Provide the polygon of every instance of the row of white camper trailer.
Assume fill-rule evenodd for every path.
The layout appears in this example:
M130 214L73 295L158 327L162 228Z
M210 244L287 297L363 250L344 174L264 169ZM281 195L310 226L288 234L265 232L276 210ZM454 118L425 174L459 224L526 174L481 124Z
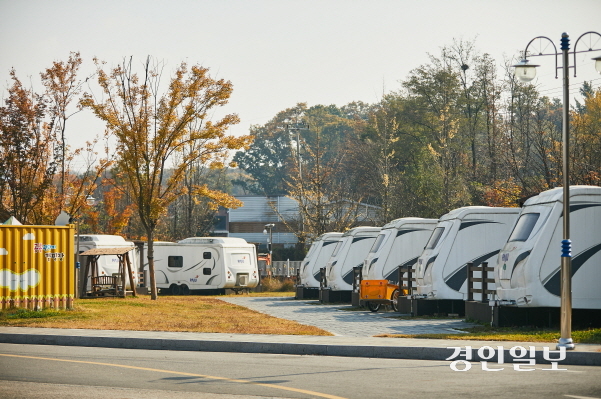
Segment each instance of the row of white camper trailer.
M485 287L479 282L474 285L496 293L491 298L490 304L517 307L560 307L560 265L563 217L563 188L557 188L542 193L527 200L522 208L502 208L473 206L456 209L437 219L404 218L395 220L380 228L356 228L344 233L326 233L317 239L302 264L300 272L301 281L297 288L297 296L316 297L310 291L320 288L320 268L325 268L325 281L319 290L328 292L333 301L342 299L341 295L333 296L333 292L349 292L352 288L352 268L363 264L362 275L363 280L386 280L393 284L403 285L398 280L398 266L414 266L415 291L407 293L413 300L452 300L465 301L468 297L468 264L494 266L494 282ZM572 253L572 308L577 309L601 309L601 193L601 187L589 186L571 186L570 191L570 206ZM474 281L481 280L480 272L475 272ZM374 244L365 249L368 242Z
M186 295L196 290L201 291L230 289L237 291L256 287L259 282L256 247L239 238L221 237L193 237L176 242L153 242L156 285L161 292L179 295ZM79 253L92 249L104 248L133 248L130 257L134 270L134 287L140 283L139 276L148 275L148 262L145 255L148 250L147 243L143 245L143 255L139 249L133 251L135 244L115 235L80 235L79 240ZM104 255L97 258L97 270L92 271L97 276L113 276L119 273L119 258L115 255ZM82 276L87 291L91 292L93 288L90 284L92 275ZM132 286L128 278L127 285ZM146 277L145 282L150 282Z

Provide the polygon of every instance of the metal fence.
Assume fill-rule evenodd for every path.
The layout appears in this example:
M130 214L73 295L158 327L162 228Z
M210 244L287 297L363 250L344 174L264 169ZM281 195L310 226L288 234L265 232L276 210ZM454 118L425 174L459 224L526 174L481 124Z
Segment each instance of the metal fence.
M264 261L259 261L258 267L260 272L261 277L269 276L278 277L293 277L297 275L297 269L301 267L302 261L275 261L268 267Z

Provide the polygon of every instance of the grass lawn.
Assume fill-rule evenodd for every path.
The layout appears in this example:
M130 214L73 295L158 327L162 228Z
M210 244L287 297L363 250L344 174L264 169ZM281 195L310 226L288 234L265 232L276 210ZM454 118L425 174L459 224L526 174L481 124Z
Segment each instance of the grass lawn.
M315 327L304 325L296 322L277 318L219 300L220 296L162 296L156 301L152 301L149 296L119 298L77 299L73 310L63 310L45 309L41 311L34 311L23 309L8 309L0 310L0 326L97 329L118 330L203 332L218 333L269 334L292 335L320 335L325 336L333 334ZM455 334L380 335L380 337L506 341L539 342L556 342L560 336L559 330L528 328L497 328L482 325L463 329L463 333ZM575 343L586 343L601 344L601 328L582 330L572 330L572 338ZM294 292L264 292L260 293L243 294L258 297L294 297ZM406 319L416 318L399 317L400 324ZM351 308L350 310L366 310Z
M77 299L73 310L61 310L45 309L41 311L32 311L24 309L5 309L0 311L0 326L121 330L203 332L220 333L303 335L333 335L316 327L304 325L296 322L277 318L219 300L218 297L198 296L160 296L158 300L152 301L149 296L121 298ZM262 293L250 295L263 296L292 296L294 293Z
M508 327L496 328L488 326L476 326L470 328L458 329L464 333L458 334L438 334L394 335L384 334L379 337L406 338L419 338L461 340L503 341L536 342L557 342L560 337L560 330L535 328L531 327ZM575 343L582 343L601 344L601 328L582 330L572 330L572 338Z

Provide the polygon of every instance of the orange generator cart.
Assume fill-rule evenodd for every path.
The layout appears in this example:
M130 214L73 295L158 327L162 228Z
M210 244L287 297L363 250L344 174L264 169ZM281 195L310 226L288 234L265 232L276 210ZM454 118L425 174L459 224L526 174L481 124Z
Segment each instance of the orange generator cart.
M362 280L360 290L360 298L372 312L377 312L382 305L390 305L394 311L398 311L398 298L400 293L399 286L395 284L391 284L388 280Z

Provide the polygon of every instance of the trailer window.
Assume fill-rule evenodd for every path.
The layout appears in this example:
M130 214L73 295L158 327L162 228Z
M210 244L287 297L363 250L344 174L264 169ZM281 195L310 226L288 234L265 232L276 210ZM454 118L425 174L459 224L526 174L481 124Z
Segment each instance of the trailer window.
M336 256L341 247L343 243L343 240L340 240L336 245L332 254L332 257Z
M540 216L540 213L527 213L520 216L512 233L509 239L509 242L520 241L522 242L527 240L529 237Z
M178 268L182 268L183 266L183 257L181 256L168 256L168 267Z
M211 253L212 252L204 252L203 255L203 259L210 259L212 258Z
M435 248L439 241L445 229L444 227L437 227L433 232L425 248L426 249L431 249Z
M211 275L211 268L203 268L203 275Z
M386 234L382 233L384 234L379 234L370 251L370 253L374 253L377 252L382 243L383 242L386 235Z

